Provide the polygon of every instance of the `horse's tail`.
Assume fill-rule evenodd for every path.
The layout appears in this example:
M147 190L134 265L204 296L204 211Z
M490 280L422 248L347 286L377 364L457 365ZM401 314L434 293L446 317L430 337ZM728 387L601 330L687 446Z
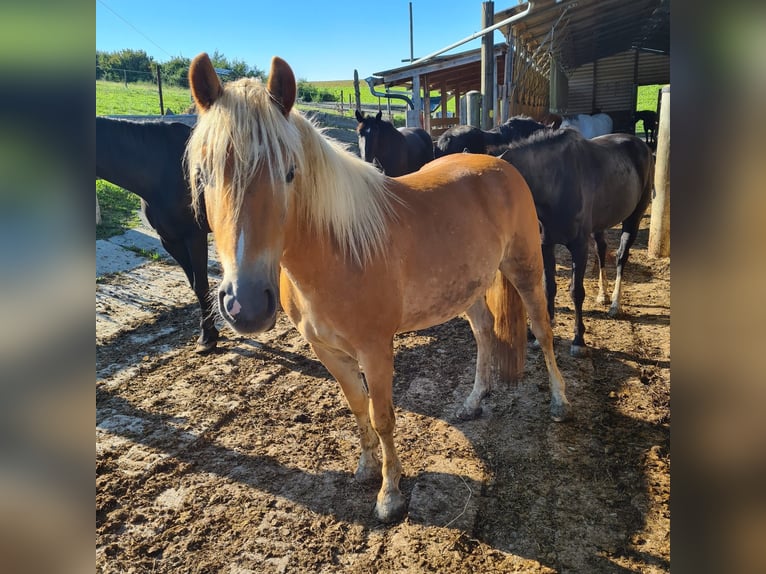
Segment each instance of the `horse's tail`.
M485 295L487 306L494 317L493 342L493 356L499 380L505 382L514 382L518 380L523 372L525 363L527 342L526 327L526 314L521 297L515 287L501 272L497 270L495 279Z

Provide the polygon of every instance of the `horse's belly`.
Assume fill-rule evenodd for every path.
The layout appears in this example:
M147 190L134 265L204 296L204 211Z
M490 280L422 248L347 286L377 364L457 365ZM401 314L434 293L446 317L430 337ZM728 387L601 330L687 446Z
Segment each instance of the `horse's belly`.
M476 300L486 292L494 277L496 268L478 273L469 273L467 269L455 274L448 279L440 278L438 273L430 275L427 280L419 284L411 284L406 287L403 293L402 304L402 322L398 331L413 331L423 329L446 322L466 311Z

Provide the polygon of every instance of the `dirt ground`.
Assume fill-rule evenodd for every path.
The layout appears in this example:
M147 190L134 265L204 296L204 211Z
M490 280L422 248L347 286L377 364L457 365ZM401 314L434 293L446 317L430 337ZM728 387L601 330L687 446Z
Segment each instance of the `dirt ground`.
M401 487L410 507L407 517L397 525L380 525L372 514L377 486L359 485L352 479L360 450L354 420L338 386L282 313L273 331L249 338L226 329L216 352L203 357L193 352L200 310L176 264L157 261L97 283L96 480L96 569L102 573L399 572L670 572L670 261L647 259L648 214L626 271L622 316L612 320L595 300L597 276L589 270L586 281L585 319L592 356L582 360L568 356L574 314L568 292L568 258L565 249L558 250L556 352L575 414L575 421L556 424L549 419L547 376L541 353L529 348L525 376L516 386L500 386L485 401L481 418L463 423L453 415L472 387L476 348L468 323L462 317L424 331L400 334L396 339L394 398L397 425L395 440L404 467ZM609 246L617 245L617 230L608 233Z

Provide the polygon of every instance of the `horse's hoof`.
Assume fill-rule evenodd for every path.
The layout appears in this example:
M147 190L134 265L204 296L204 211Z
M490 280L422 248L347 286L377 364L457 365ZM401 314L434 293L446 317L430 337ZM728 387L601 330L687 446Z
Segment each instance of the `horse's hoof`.
M219 332L216 330L212 332L203 332L198 339L195 348L195 352L199 354L208 353L216 348L219 337Z
M585 358L590 356L590 350L587 346L583 345L577 345L573 344L570 348L570 355L577 358Z
M480 406L470 409L463 405L457 410L456 414L456 418L461 421L475 420L481 416L482 412L482 407Z
M406 512L406 506L404 498L398 491L396 494L392 494L385 496L382 500L379 498L375 506L375 517L381 522L388 524L400 521L404 516Z
M553 421L558 422L563 422L571 420L573 417L573 413L571 405L567 402L562 403L551 403L550 412L551 417Z
M619 316L620 312L620 308L619 307L611 306L608 312L609 317L615 317Z

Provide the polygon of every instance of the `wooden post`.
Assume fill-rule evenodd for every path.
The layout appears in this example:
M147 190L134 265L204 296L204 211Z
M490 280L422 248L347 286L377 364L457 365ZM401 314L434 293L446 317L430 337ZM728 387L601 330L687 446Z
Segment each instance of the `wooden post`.
M649 256L654 258L669 257L670 253L670 86L664 86L662 90L661 108L658 129L654 185L655 193L652 202L648 249Z
M490 110L494 108L493 100L494 76L494 70L495 66L494 57L494 32L488 32L482 36L481 43L481 56L482 66L481 89L482 98L481 119L481 129L487 130L491 128ZM486 1L482 3L482 28L486 28L492 26L494 22L494 1Z
M361 112L361 101L360 96L359 81L358 72L355 68L354 73L354 88L355 94L356 110Z
M159 64L157 64L156 68L157 80L159 95L160 111L160 115L164 115L164 109L162 89L161 78L161 68Z

